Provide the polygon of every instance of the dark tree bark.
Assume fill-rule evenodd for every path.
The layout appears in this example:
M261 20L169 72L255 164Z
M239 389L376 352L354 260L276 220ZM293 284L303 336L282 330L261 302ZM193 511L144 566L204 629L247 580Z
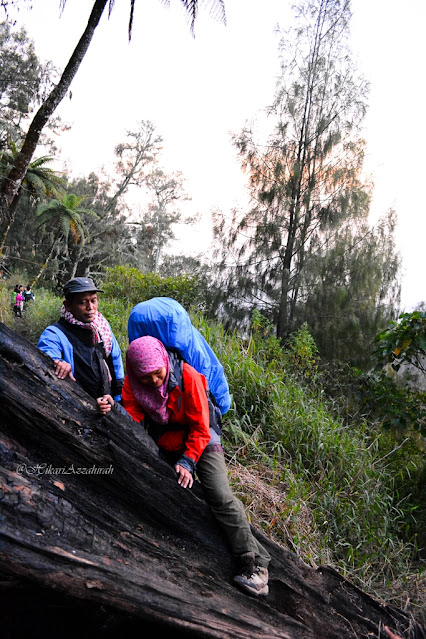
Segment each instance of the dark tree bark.
M75 611L71 624L78 631L92 629L97 637L149 636L145 632L163 632L164 636L249 639L274 638L299 639L384 638L384 624L405 638L424 639L425 631L403 611L377 601L327 566L314 570L254 529L271 554L270 595L261 601L242 594L230 584L235 568L226 543L205 502L199 483L190 491L178 487L174 470L159 458L155 444L135 421L114 411L102 418L97 414L94 400L71 380L57 380L50 358L0 323L0 505L0 596L7 639L21 638L24 621L22 603L25 591L43 598L47 617L33 627L32 637L67 636L67 622L52 630L54 610L61 606ZM84 606L91 611L86 619L82 611Z
M67 92L76 73L87 51L95 31L108 0L95 0L86 28L77 45L59 81L36 113L31 123L20 152L17 157L13 166L8 174L4 176L0 189L0 223L13 221L14 212L12 208L13 201L18 192L40 138L41 132L49 119Z

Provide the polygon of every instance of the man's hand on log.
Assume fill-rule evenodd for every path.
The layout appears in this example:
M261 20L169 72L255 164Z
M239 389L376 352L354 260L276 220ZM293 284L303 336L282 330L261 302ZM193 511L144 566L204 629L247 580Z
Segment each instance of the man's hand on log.
M107 394L102 397L98 398L97 397L98 412L99 412L103 415L107 414L111 409L114 404L114 400L111 395Z
M76 381L72 373L72 369L71 365L67 362L60 360L54 360L55 372L59 379L63 379L69 376L72 381Z

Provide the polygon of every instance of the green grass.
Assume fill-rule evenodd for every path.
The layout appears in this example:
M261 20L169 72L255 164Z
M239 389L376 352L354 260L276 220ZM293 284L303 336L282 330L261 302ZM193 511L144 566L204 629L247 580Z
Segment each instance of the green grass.
M235 334L225 334L222 325L206 323L200 315L194 321L218 355L225 367L233 398L232 406L225 418L226 449L234 476L241 478L241 466L257 477L266 477L271 489L279 485L281 499L272 499L269 514L261 508L267 497L260 495L260 505L247 482L247 492L236 483L234 489L265 532L294 551L306 562L315 566L325 562L330 563L376 595L385 597L394 587L396 592L418 572L413 560L415 547L400 535L412 515L410 507L398 501L395 485L396 474L408 472L400 464L405 458L391 434L376 424L360 419L353 423L337 419L332 410L332 405L314 384L304 385L300 380L306 378L306 369L301 373L293 369L296 358L279 348L270 337L254 332L248 341ZM424 595L414 606L416 613L424 604ZM259 483L252 481L255 490L259 493Z

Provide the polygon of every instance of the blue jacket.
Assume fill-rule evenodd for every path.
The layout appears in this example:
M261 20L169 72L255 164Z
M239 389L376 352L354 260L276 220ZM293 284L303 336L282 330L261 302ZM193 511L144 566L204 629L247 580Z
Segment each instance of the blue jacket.
M39 339L37 347L48 355L54 360L58 359L71 364L72 370L72 374L75 375L74 350L73 345L63 331L56 325L50 325L44 330ZM112 333L112 344L111 357L114 370L117 381L123 381L124 377L124 369L122 359L121 350L115 337ZM118 401L121 399L121 395L115 395L114 399Z
M129 343L136 339L147 335L159 339L167 349L173 348L177 349L186 362L206 377L210 390L213 395L222 414L226 413L230 409L231 399L228 383L222 366L214 352L201 334L192 324L189 316L185 309L174 299L165 297L158 297L138 303L131 311L128 322L128 331Z

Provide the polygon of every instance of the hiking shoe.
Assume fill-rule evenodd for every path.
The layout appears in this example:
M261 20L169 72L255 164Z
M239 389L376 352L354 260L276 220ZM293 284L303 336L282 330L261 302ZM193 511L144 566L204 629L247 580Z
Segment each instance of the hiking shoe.
M242 571L233 578L233 582L243 591L256 596L267 596L269 591L268 582L268 572L267 568L255 564L255 554L249 552L241 556L242 566Z

